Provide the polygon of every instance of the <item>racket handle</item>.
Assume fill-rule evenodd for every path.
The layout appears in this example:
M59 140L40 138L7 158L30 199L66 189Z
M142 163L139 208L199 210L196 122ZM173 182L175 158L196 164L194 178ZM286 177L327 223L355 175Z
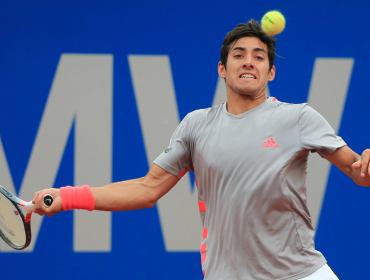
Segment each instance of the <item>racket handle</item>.
M43 202L45 207L50 207L52 204L54 200L53 196L49 194L46 194L44 197Z
M54 200L53 196L49 194L46 194L44 197L43 202L45 207L50 207L52 204ZM24 206L29 214L30 211L31 212L33 212L34 208L34 204L30 201L25 203Z
M33 205L32 201L28 202L26 202L24 206L29 214L29 212L33 212L34 208L34 203Z

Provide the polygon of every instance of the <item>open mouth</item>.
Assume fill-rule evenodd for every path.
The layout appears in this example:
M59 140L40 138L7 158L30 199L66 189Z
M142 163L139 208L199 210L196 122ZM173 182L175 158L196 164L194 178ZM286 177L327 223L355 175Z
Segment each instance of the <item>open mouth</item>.
M256 77L254 75L250 74L243 74L238 77L240 78L247 78L256 79Z

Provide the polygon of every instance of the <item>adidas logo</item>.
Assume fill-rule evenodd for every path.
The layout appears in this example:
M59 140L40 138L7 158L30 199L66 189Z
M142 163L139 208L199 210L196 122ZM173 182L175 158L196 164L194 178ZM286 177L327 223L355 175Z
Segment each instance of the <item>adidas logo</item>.
M270 138L260 146L263 147L278 147L278 143L277 145L275 141L272 136L271 138Z

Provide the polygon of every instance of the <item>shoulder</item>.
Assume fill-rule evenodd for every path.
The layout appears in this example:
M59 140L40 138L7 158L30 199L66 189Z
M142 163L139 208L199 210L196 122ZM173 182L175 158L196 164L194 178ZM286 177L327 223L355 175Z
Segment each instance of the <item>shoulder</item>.
M276 110L275 112L279 117L284 118L285 121L290 121L298 124L299 128L303 128L309 126L322 125L327 122L323 116L314 109L307 103L289 103L276 100L277 101L273 102Z
M310 107L308 103L293 103L285 102L278 100L277 101L274 97L271 107L272 105L274 112L281 116L288 115L292 117L299 117L304 109L308 107L309 109L307 110L314 110Z
M283 102L275 99L274 103L276 104L275 106L281 110L294 110L298 111L300 115L321 115L307 103L293 103Z
M222 108L224 104L222 103L223 104L216 105L208 108L200 109L193 111L187 114L187 115L184 119L185 121L185 119L190 122L195 122L199 123L200 121L205 120L212 118L218 114L222 112Z
M275 100L274 103L275 105L276 103L276 107L280 109L293 110L300 110L305 107L310 105L307 104L309 103L292 103L284 102L279 100Z
M216 105L212 107L201 109L196 110L189 113L185 117L182 122L186 127L187 131L195 137L199 132L203 131L203 128L208 125L206 124L212 123L219 117L221 116L222 112L223 104L219 104L221 105Z
M310 104L305 103L302 107L300 111L300 122L319 122L317 123L327 122L325 118L318 112L309 105Z
M292 103L284 102L276 100L274 103L274 108L273 113L279 120L283 119L287 122L290 122L298 124L298 126L307 125L313 125L313 123L320 124L326 121L324 117L314 109L307 103Z

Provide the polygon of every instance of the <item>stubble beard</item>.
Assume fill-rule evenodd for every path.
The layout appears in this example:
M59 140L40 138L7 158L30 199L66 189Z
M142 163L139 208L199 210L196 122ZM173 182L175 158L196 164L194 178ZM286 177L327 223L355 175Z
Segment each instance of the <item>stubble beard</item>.
M246 91L245 89L241 87L237 87L236 90L237 88L236 92L241 96L251 100L256 100L265 96L266 92L266 90L259 91L257 88Z

